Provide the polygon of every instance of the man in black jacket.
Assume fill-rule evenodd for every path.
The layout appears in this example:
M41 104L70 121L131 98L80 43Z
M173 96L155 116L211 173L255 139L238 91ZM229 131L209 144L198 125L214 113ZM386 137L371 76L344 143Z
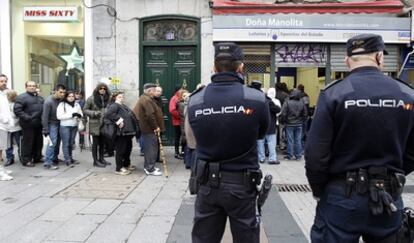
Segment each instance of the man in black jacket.
M298 89L293 89L289 95L289 99L285 100L284 105L283 103L280 119L285 126L287 138L287 154L286 159L290 160L294 158L297 160L301 160L303 150L302 145L302 141L303 124L307 117L307 110L303 101L301 98L301 93Z
M14 107L14 112L19 119L20 124L22 128L22 136L21 153L22 161L21 161L24 166L33 167L35 162L40 162L41 158L41 154L43 143L42 128L41 119L43 108L44 99L36 93L36 83L33 81L27 81L25 84L26 89L25 93L19 95L16 99Z
M196 139L197 165L197 170L205 172L198 174L202 183L198 192L195 207L194 227L192 233L192 243L220 243L224 231L227 217L229 217L234 243L260 243L259 233L260 222L256 214L256 186L261 177L257 153L257 141L265 135L269 121L269 112L264 93L245 86L241 74L243 67L242 60L243 56L242 49L234 43L217 43L215 47L215 73L212 77L212 83L192 94L188 104L188 120Z
M411 173L414 169L414 90L407 84L384 75L381 70L384 62L385 46L381 36L372 34L364 34L350 38L347 43L347 54L345 61L351 72L345 79L336 81L329 85L321 92L307 141L305 154L306 164L306 174L314 196L318 201L314 224L311 230L312 243L358 243L361 236L366 243L389 243L402 242L398 233L402 223L402 215L403 203L401 195L405 181L404 175Z

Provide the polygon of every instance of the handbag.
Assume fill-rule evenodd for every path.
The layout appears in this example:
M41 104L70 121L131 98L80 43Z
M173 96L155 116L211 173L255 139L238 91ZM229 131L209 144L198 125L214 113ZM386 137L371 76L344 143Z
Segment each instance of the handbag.
M82 120L80 119L79 118L77 129L78 127L78 131L80 132L85 130L85 126Z
M100 128L100 134L106 138L111 140L115 139L115 138L117 135L118 126L110 120L106 118L104 118L102 124Z

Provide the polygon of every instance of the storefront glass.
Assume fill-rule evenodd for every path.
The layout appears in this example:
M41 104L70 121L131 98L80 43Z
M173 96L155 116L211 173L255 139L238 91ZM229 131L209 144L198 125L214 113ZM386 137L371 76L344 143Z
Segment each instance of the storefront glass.
M51 92L57 83L64 84L68 90L80 91L83 92L84 88L84 36L82 0L68 0L63 2L54 0L33 1L25 0L12 0L12 50L13 88L19 92L24 92L24 83L28 80L36 81L39 85L42 96L48 96Z

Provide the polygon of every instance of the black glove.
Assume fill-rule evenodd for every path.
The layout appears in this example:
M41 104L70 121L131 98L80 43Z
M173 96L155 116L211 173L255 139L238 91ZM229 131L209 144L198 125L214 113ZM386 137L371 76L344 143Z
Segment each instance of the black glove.
M76 113L72 113L72 117L75 117L82 118L82 115L78 113L74 112Z

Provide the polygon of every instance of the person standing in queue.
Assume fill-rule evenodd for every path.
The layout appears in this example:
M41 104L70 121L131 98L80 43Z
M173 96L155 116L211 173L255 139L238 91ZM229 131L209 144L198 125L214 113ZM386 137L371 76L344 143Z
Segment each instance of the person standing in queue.
M260 220L256 213L256 187L262 176L259 167L256 141L264 137L269 123L269 112L264 93L243 85L244 81L241 74L243 67L243 53L241 48L234 43L216 43L215 48L215 59L214 68L216 73L211 77L212 83L191 95L188 106L188 121L196 139L197 171L205 172L197 175L201 182L197 195L192 238L193 243L217 243L221 241L228 216L229 217L234 243L259 243Z
M384 62L385 46L381 36L372 34L362 34L349 39L346 44L347 54L345 61L351 72L345 79L336 81L326 87L320 94L314 118L306 144L305 156L307 177L317 203L316 214L311 231L311 242L316 243L358 243L361 236L366 243L377 243L406 242L397 240L402 223L403 202L401 196L405 181L405 176L414 170L414 91L410 86L403 82L384 75L381 70Z
M124 93L119 91L113 93L111 100L112 103L109 105L104 117L108 119L114 123L118 128L116 137L114 141L115 145L115 149L116 169L115 174L120 175L129 175L132 171L136 169L137 166L131 165L131 161L130 157L132 149L132 139L135 135L138 130L138 121L135 116L132 110L124 104Z
M34 81L27 81L25 84L26 92L17 96L14 107L14 112L19 121L22 128L21 155L22 159L21 162L23 166L34 167L34 164L41 161L42 155L43 140L42 131L42 116L44 100L35 90L37 85Z
M134 107L135 113L138 117L139 126L142 134L144 145L144 171L147 175L152 176L161 176L162 172L155 165L159 148L159 145L157 136L160 132L164 132L165 129L162 110L154 99L156 85L153 83L147 83L143 85L144 92L140 97L135 108Z
M99 83L94 90L92 95L88 98L84 107L83 113L88 117L89 127L89 134L92 135L92 146L91 150L93 159L93 166L98 167L104 167L112 164L104 159L104 154L105 138L100 133L100 128L102 124L102 119L107 109L109 102L111 94L108 87L105 83Z

